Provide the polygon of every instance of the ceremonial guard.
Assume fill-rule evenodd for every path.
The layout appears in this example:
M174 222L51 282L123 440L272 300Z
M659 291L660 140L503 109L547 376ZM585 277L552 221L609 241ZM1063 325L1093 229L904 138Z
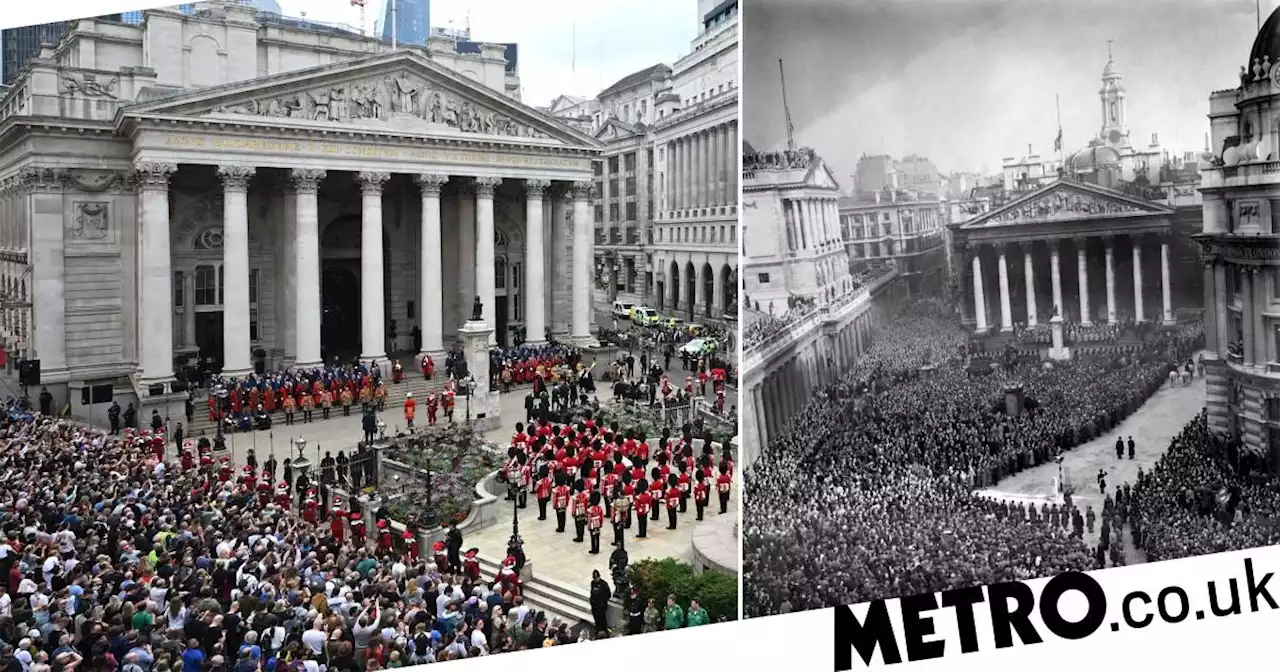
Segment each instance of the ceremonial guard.
M389 553L392 549L392 538L391 531L388 520L384 518L377 520L376 525L378 532L378 551L385 553Z
M296 402L294 396L291 394L285 394L282 401L282 405L285 417L286 425L293 425L294 423L296 408Z
M286 510L290 509L292 503L290 493L290 488L287 483L281 482L276 486L275 493L275 503L277 507ZM264 483L269 483L264 472Z
M623 537L626 521L630 510L631 502L626 496L618 495L613 500L610 506L610 513L612 525L614 533L614 539L611 545L621 547L623 543Z
M681 491L678 484L678 478L674 475L669 475L665 501L668 517L668 525L667 529L672 530L677 529L677 513L681 500Z
M679 473L677 477L677 486L680 492L679 513L683 514L687 512L687 503L691 493L691 479L686 463L682 461L679 465Z
M372 391L370 386L366 384L360 388L358 397L362 408L362 412L368 412L372 398Z
M414 427L414 421L416 414L416 402L411 391L406 396L403 407L403 412L407 427L411 429Z
M428 355L424 355L420 363L420 369L425 380L429 380L432 378L434 370L434 363L432 358Z
M599 554L601 529L604 521L604 509L601 505L601 500L600 493L596 492L592 492L590 498L590 505L587 512L587 526L590 536L590 554Z
M306 423L311 423L313 416L313 412L315 404L313 396L309 393L303 391L300 395L300 404L303 416L303 421Z
M479 582L480 578L480 564L478 558L479 548L470 548L465 553L463 559L463 575L468 578L474 583Z
M345 529L344 522L347 517L346 513L339 502L335 500L334 506L332 508L330 518L330 534L340 545L345 541Z
M450 569L447 557L446 543L442 540L438 540L433 543L432 549L434 560L437 567L437 571L441 574L448 574Z
M321 388L321 391L317 395L322 412L322 419L326 420L330 418L330 413L333 401L331 393L327 389Z
M695 482L693 489L693 495L697 521L703 521L704 511L708 503L708 488L705 480L700 479Z
M715 395L716 397L714 404L714 412L718 415L724 415L725 409L725 390L723 387L719 387L716 391Z
M443 405L446 419L451 425L454 421L455 394L457 393L452 389L447 386L443 393Z
M553 490L552 497L553 500L552 505L556 513L557 525L556 532L561 533L565 532L567 512L569 505L571 496L569 487L566 483L566 478L564 474L556 473L556 486Z
M503 565L498 574L497 578L502 587L502 592L513 595L518 595L520 585L519 576L515 569L515 566L517 561L515 557L509 556L503 561Z
M377 411L381 412L385 410L387 395L387 388L382 382L378 382L374 390L374 400Z
M353 394L348 386L341 386L339 392L339 397L344 416L349 416L351 407L353 403Z
M575 493L572 500L572 514L575 520L575 525L576 535L573 541L579 543L584 542L584 537L586 525L587 511L589 504L589 496L586 491L584 482L580 480L575 483Z
M716 481L716 486L719 498L720 509L719 513L723 514L727 513L732 483L732 477L727 463L722 463L719 468L720 474Z
M404 374L402 364L398 360L394 362L392 370L393 376L393 383L398 384L402 382Z
M636 520L638 528L637 538L646 538L647 534L647 523L649 519L649 514L651 509L654 505L654 501L649 490L649 485L645 479L641 478L635 483L635 489L638 494L635 497L635 508Z
M312 525L318 524L319 503L315 495L314 489L308 491L308 495L304 503L302 516L305 522ZM285 484L287 491L289 485Z
M412 565L417 563L419 554L418 541L416 534L410 529L406 527L402 535L402 541L404 549L404 557L407 564Z
M535 496L537 500L539 512L538 520L543 521L547 520L547 508L552 496L553 485L550 476L548 467L544 465L539 469L538 478L535 488Z
M426 399L426 406L428 417L428 423L433 426L436 424L439 405L439 400L434 390L428 392Z
M354 510L349 515L351 529L353 541L356 541L358 547L364 547L367 542L367 534L366 525L361 512L358 510Z

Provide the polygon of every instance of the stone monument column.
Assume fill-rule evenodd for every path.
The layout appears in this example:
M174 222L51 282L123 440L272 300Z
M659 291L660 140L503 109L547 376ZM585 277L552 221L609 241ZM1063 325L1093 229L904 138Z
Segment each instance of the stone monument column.
M139 254L140 278L139 317L141 381L144 385L173 380L172 275L170 235L169 178L178 169L175 164L151 163L138 163L135 167L139 188L141 249Z
M494 192L501 183L501 179L492 177L480 177L475 179L476 203L475 273L477 293L481 300L483 309L482 318L489 330L489 345L496 345L494 312L495 294L495 266Z
M460 407L455 410L455 416L460 410L464 418L468 412L474 428L479 431L487 431L501 427L499 392L490 389L490 365L489 352L493 329L483 319L484 307L477 296L473 301L470 318L457 332L471 379L468 397L458 400Z
M547 290L544 265L545 260L544 241L543 205L544 195L551 183L546 180L531 180L525 180L526 202L526 266L523 290L526 297L526 342L535 345L546 343L545 294Z
M1161 246L1162 306L1162 320L1165 325L1174 325L1174 320L1171 305L1171 291L1169 261L1169 244L1167 238L1161 240Z
M242 377L252 372L250 328L249 263L247 192L248 181L254 175L255 169L247 166L229 165L219 167L217 171L224 188L223 247L224 321L224 355L223 376Z
M443 267L440 194L442 188L448 181L448 176L440 174L419 174L414 177L421 190L420 281L419 286L420 292L421 358L429 356L439 363L445 355L442 322L444 313L443 294Z
M311 169L296 169L290 171L290 178L295 194L295 236L294 263L296 275L295 288L296 355L295 368L309 368L322 365L320 341L322 325L320 251L318 224L318 189L327 171Z
M1062 323L1063 321L1060 315L1055 314L1050 319L1050 323L1052 335L1052 345L1049 355L1051 359L1058 360L1065 360L1070 359L1070 353L1068 348L1064 344L1064 339Z
M390 178L390 174L385 172L360 172L357 178L362 192L361 269L362 354L360 358L363 363L385 369L386 362L383 257L383 214L382 205L383 187Z

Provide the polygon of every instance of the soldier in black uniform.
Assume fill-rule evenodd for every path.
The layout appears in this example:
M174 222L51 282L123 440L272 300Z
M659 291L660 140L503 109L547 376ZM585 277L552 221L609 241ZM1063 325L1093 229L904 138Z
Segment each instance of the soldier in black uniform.
M329 451L326 451L324 457L320 460L321 474L321 483L332 483L334 479L334 459Z
M1130 436L1127 443L1128 453L1129 460L1133 460L1135 457L1135 444L1134 440L1132 436Z
M267 459L263 464L263 469L269 481L274 482L277 466L277 462L273 454L270 454Z
M1118 437L1115 446L1116 454L1118 459L1123 459L1124 450L1125 446L1123 439Z
M137 412L132 402L130 402L124 412L123 416L124 422L124 426L128 428L136 428Z

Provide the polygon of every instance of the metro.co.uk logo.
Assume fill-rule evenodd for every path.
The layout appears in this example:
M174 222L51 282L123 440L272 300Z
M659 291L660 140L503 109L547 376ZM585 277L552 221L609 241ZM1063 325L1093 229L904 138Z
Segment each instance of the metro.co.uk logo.
M945 608L954 610L959 654L1044 642L1042 634L1030 620L1036 609L1045 630L1060 639L1075 640L1088 637L1105 628L1118 633L1122 628L1141 629L1157 621L1173 623L1242 614L1245 607L1240 592L1243 585L1248 610L1256 613L1264 606L1273 610L1280 608L1267 587L1274 573L1258 574L1251 559L1245 557L1243 578L1208 582L1203 593L1195 590L1195 602L1186 589L1172 585L1155 592L1130 591L1117 602L1116 612L1108 619L1108 597L1102 586L1090 575L1077 572L1063 573L1049 580L1037 596L1031 587L1019 581L900 598L902 638L895 631L885 600L873 601L864 619L860 621L849 606L835 607L835 672L852 671L855 650L866 666L872 665L877 647L885 665L904 662L900 640L905 646L905 660L912 662L939 658L958 651L947 636L938 632L931 613ZM1083 596L1088 605L1085 615L1078 620L1068 621L1059 613L1062 599L1073 592ZM993 642L979 642L978 615L989 620Z

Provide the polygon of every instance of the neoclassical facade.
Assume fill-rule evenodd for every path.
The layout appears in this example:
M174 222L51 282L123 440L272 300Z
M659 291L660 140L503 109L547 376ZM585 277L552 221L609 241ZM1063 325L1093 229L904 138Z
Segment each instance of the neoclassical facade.
M442 355L480 297L493 340L510 342L519 329L534 343L552 333L586 342L590 332L590 284L592 245L589 205L599 142L525 106L496 88L441 64L426 50L410 48L207 87L161 89L150 68L122 67L111 98L80 88L70 94L58 83L87 74L61 62L48 49L2 103L28 96L0 127L6 149L0 158L4 195L0 232L6 300L2 326L10 356L41 360L43 383L77 415L92 416L95 404L83 405L81 390L111 385L116 398L179 413L181 396L172 384L176 367L194 355L212 359L226 372L315 363L343 354L381 365L397 352ZM115 112L106 119L78 113L50 119L54 102L62 112L108 103Z
M1049 321L1055 310L1066 319L1084 324L1117 323L1123 314L1138 321L1152 321L1170 325L1174 322L1170 275L1170 251L1173 209L1107 188L1063 178L989 212L950 226L956 259L963 259L964 319L977 333L1012 332L1016 322L1032 326Z

